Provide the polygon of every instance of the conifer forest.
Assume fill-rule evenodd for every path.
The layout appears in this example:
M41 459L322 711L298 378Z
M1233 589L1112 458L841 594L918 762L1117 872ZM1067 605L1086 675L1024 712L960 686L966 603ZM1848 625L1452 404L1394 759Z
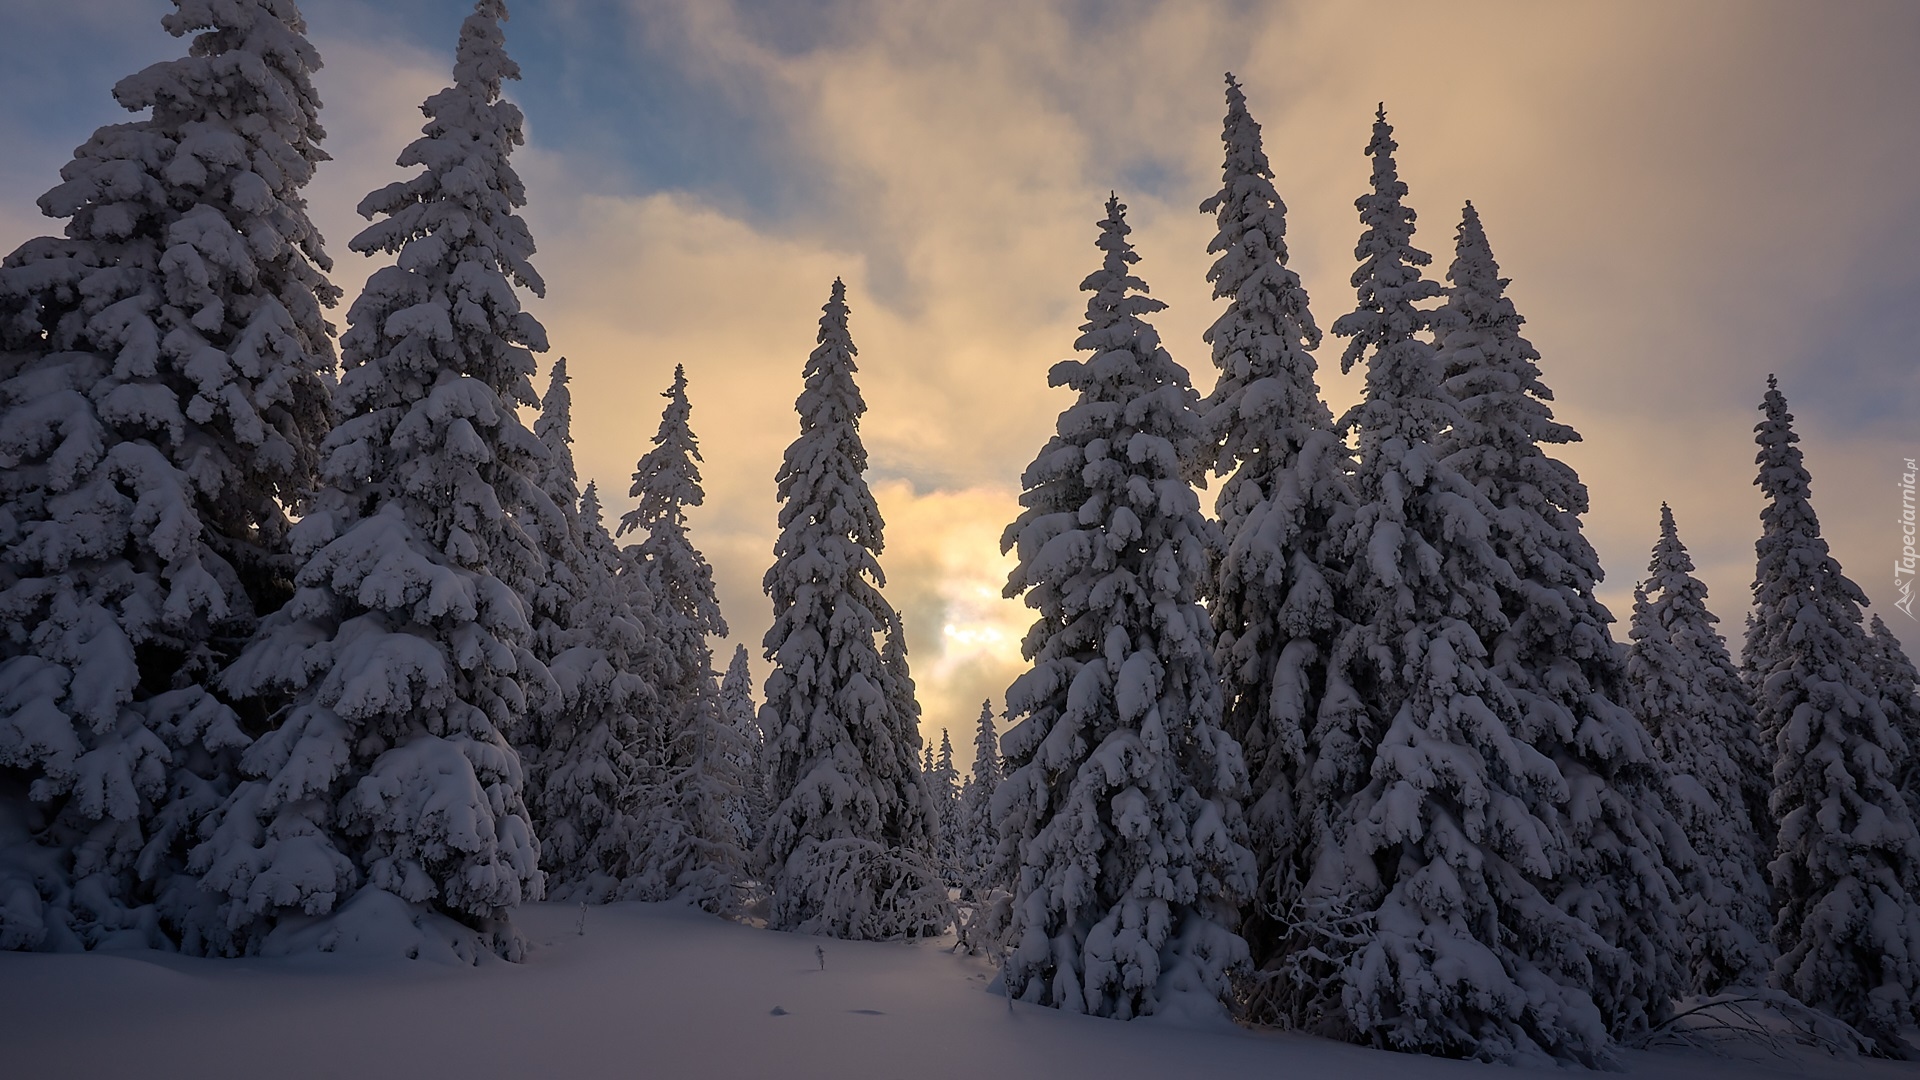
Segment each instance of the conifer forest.
M324 1062L257 1033L243 1062L146 1050L120 1005L46 1029L34 1001L82 1000L170 972L209 993L184 1047L283 1009L348 1044L361 1037L346 990L303 1015L330 979L495 1024L542 1026L586 1058L498 1058L567 1075L881 1075L1218 1075L1220 1070L1427 1077L1425 1058L1675 1075L1902 1075L1920 1055L1920 676L1900 641L1913 549L1913 462L1884 476L1887 572L1850 578L1821 530L1812 478L1830 452L1794 414L1808 368L1714 384L1749 410L1750 444L1697 444L1740 468L1751 595L1710 594L1687 537L1720 518L1645 477L1644 565L1611 566L1632 607L1609 611L1562 380L1550 335L1531 330L1509 286L1551 268L1504 261L1495 205L1430 206L1392 97L1327 146L1274 137L1291 82L1251 68L1177 91L1213 103L1212 190L1172 229L1128 205L1141 177L1113 174L1071 222L1079 294L1058 335L977 400L1044 404L1052 429L1018 448L1017 505L969 555L1023 624L1012 682L961 714L927 696L929 632L886 573L890 471L867 440L919 421L861 390L871 368L912 383L915 342L885 328L863 354L864 315L898 303L882 267L819 275L812 331L757 344L797 381L739 384L690 351L644 399L621 401L630 482L577 461L575 410L613 393L575 349L571 374L533 226L541 115L516 95L515 34L546 15L532 0L479 0L440 27L439 90L383 106L416 134L384 149L403 177L367 192L334 190L320 95L322 0L153 0L138 25L172 53L110 86L117 110L8 221L40 222L0 263L0 1058L43 1063L11 1076L106 1075L62 1053L97 1038L197 1075L306 1075ZM767 515L715 492L702 471L745 387L785 408L757 582L702 549L705 514ZM1157 244L1176 234L1205 249L1203 335L1163 334ZM1351 261L1303 280L1288 225L1305 216L1351 240ZM895 1058L879 1028L921 993L945 1035ZM1341 204L1283 199L1299 163L1361 179ZM801 1030L810 1003L844 1014L748 1072L743 1045ZM667 1020L671 997L741 1001L744 1019ZM357 199L358 234L321 236L318 198ZM1138 1029L1135 1072L1102 1064L1095 1043ZM433 1065L355 1075L495 1075L456 1053ZM1487 150L1474 169L1543 168ZM1617 312L1620 349L1655 349ZM994 342L994 312L956 332ZM991 1030L1022 1022L1043 1053Z

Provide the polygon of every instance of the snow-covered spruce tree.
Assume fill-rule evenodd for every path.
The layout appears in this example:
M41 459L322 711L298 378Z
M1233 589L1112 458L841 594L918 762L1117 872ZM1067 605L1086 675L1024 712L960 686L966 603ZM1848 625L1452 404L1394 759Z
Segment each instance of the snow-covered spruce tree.
M585 565L578 520L578 508L581 495L571 445L571 397L565 357L558 357L550 371L547 388L540 398L540 410L532 429L545 451L544 459L535 470L538 484L546 498L537 507L546 516L530 519L528 528L537 538L549 570L541 586L528 598L535 630L535 652L546 665L572 643L575 604L601 583L592 581ZM535 714L546 711L547 703L535 701Z
M1663 1020L1687 982L1684 939L1674 913L1681 900L1673 866L1693 860L1664 799L1666 777L1651 736L1628 706L1625 674L1607 626L1614 619L1593 594L1603 575L1597 555L1582 533L1580 516L1588 509L1587 491L1574 470L1542 448L1579 441L1576 431L1554 419L1535 348L1520 332L1524 322L1510 300L1478 214L1468 202L1458 229L1446 303L1431 316L1436 362L1459 409L1459 423L1437 440L1443 459L1487 500L1493 550L1513 570L1514 580L1498 584L1506 624L1478 623L1494 675L1509 688L1524 717L1512 733L1552 759L1572 797L1560 817L1569 861L1556 878L1555 902L1593 927L1608 946L1590 955L1598 977L1587 985L1613 1037L1628 1038Z
M1076 349L1089 355L1054 365L1048 381L1078 394L1023 477L1022 513L1003 533L1002 550L1018 550L1006 590L1040 612L1022 647L1032 665L1007 691L1011 728L1003 742L1007 772L993 803L1004 859L1017 875L1005 975L1010 995L1067 1010L1124 1019L1170 1009L1217 1008L1247 950L1232 928L1254 877L1239 807L1246 780L1237 745L1222 730L1211 624L1200 603L1211 530L1186 479L1202 443L1190 380L1143 316L1163 308L1137 276L1122 203L1110 196L1097 245L1104 262L1080 287L1092 294Z
M929 740L923 746L920 776L934 802L933 820L936 827L933 846L934 863L940 870L943 880L949 885L953 884L954 870L950 835L944 831L944 819L938 799L934 748Z
M1630 705L1648 728L1666 765L1669 801L1696 858L1684 869L1676 905L1683 914L1690 961L1690 990L1712 995L1732 986L1764 986L1774 956L1768 944L1772 920L1771 899L1765 876L1772 831L1766 808L1770 762L1762 747L1751 703L1706 604L1707 587L1693 575L1694 563L1679 538L1670 508L1662 503L1659 541L1653 547L1648 577L1636 590L1626 670Z
M686 508L703 504L697 439L692 433L684 367L677 366L652 448L638 460L630 493L639 503L622 518L618 533L643 532L645 538L629 549L631 565L653 596L662 656L656 715L657 739L642 762L635 802L644 816L626 836L635 877L622 886L623 897L644 900L684 899L716 912L734 909L736 884L745 871L746 856L728 812L744 796L749 776L739 766L749 747L721 710L708 639L729 633L714 592L711 567L687 534Z
M579 531L578 510L581 494L571 446L571 396L565 356L553 363L532 430L546 454L531 472L545 498L537 502L524 525L537 542L548 572L525 598L529 607L535 655L552 675L555 658L582 636L575 624L577 608L592 590L603 587L587 569ZM530 695L527 723L513 736L523 761L525 802L532 812L537 834L544 838L550 830L541 809L541 747L550 741L549 732L577 695L566 695L557 681ZM542 851L551 887L554 850Z
M1905 767L1900 774L1899 786L1918 825L1920 825L1920 675L1897 639L1877 613L1870 617L1869 629L1873 682L1880 690L1882 706L1892 727L1908 748Z
M1249 838L1258 868L1258 886L1240 924L1257 974L1245 1007L1253 1019L1283 1020L1271 992L1287 949L1286 927L1312 865L1316 836L1328 827L1325 802L1311 793L1319 727L1349 731L1357 702L1327 663L1342 625L1333 589L1342 576L1333 540L1351 513L1346 449L1316 383L1313 350L1322 340L1299 278L1287 265L1285 206L1274 188L1270 165L1239 85L1227 75L1223 187L1199 207L1217 218L1217 234L1207 249L1218 257L1209 272L1215 296L1230 302L1206 334L1218 373L1214 390L1201 406L1216 473L1226 477L1215 505L1224 540L1214 564L1211 609L1218 636L1216 654L1224 689L1224 728L1240 743L1252 789L1248 804Z
M502 49L501 0L481 0L460 29L452 86L426 99L424 133L397 160L422 172L369 194L359 210L376 221L351 241L356 251L395 253L397 264L375 272L349 312L339 395L342 419L324 444L321 487L292 537L302 563L293 600L268 619L224 677L231 692L282 701L275 726L244 754L245 772L213 836L193 853L209 887L226 893L234 949L257 949L275 925L340 911L351 897L359 910L432 909L476 928L504 956L518 953L507 914L542 893L537 844L522 799L522 763L508 742L528 714L525 687L548 678L534 653L526 596L547 574L536 540L522 527L523 513L544 498L536 482L544 451L514 412L537 401L529 381L545 330L521 306L515 286L541 293L530 234L516 212L525 192L507 157L523 139L521 112L500 97L501 81L519 73Z
M1920 835L1897 783L1914 749L1905 744L1873 681L1870 640L1860 625L1864 596L1831 555L1810 502L1810 483L1785 399L1770 375L1757 432L1758 485L1765 495L1751 618L1744 657L1762 730L1773 752L1772 816L1779 828L1769 868L1777 907L1772 940L1781 953L1774 967L1775 986L1858 1027L1891 1053L1899 1049L1898 1029L1914 1023L1920 1009Z
M953 763L952 747L947 729L943 728L938 752L935 756L932 768L922 773L935 801L938 826L938 846L939 863L950 885L957 887L964 883L965 877L962 871L962 837L959 778Z
M962 786L960 801L960 836L957 842L965 888L974 898L984 897L989 889L1009 884L997 870L995 854L998 840L992 817L992 802L1002 776L999 741L990 700L985 700L977 723L972 767Z
M1341 422L1357 432L1356 513L1343 544L1352 561L1345 587L1354 623L1335 655L1366 708L1351 729L1322 728L1315 796L1330 805L1334 825L1306 889L1309 962L1298 963L1295 1022L1397 1050L1508 1061L1541 1056L1595 1063L1607 1053L1606 1025L1585 989L1590 951L1605 947L1587 925L1554 904L1556 878L1570 863L1560 812L1571 795L1555 764L1520 737L1525 715L1493 671L1480 627L1505 629L1500 593L1517 582L1490 542L1489 503L1438 451L1437 440L1462 421L1431 347L1417 336L1429 319L1416 303L1441 292L1420 270L1431 258L1412 246L1414 220L1392 155L1396 145L1382 109L1366 151L1373 161L1371 190L1355 202L1365 229L1356 250L1358 308L1335 322L1334 333L1350 338L1342 367L1367 359L1365 398Z
M945 867L941 854L945 849L942 831L945 820L940 808L937 785L932 780L932 748L928 745L925 766L915 756L911 748L924 745L919 729L923 715L909 663L903 617L889 606L884 611L888 623L880 653L889 709L895 728L892 740L897 760L895 768L918 790L918 797L902 800L897 806L898 819L888 826L904 835L924 832L935 867Z
M556 718L544 720L536 747L526 761L532 807L548 878L548 895L555 900L598 902L621 898L638 872L625 838L645 827L649 811L638 799L642 766L653 738L662 660L653 597L639 575L629 571L604 522L597 486L590 481L581 497L577 525L590 590L573 605L571 644L550 663L560 708Z
M868 459L857 428L866 406L853 379L856 369L843 282L835 279L804 374L805 387L796 402L801 433L787 450L776 480L781 506L774 562L763 581L775 613L763 647L775 666L767 679L761 716L770 764L773 810L754 854L772 894L770 926L857 940L935 933L948 921L946 894L933 861L936 810L919 774L918 706L913 704L899 619L879 591L884 580L877 558L883 544L883 522L863 475Z
M534 652L552 678L531 696L528 722L515 739L525 775L525 798L539 839L549 897L562 900L606 901L633 875L624 849L609 839L636 826L635 794L645 721L653 715L658 665L652 598L636 575L622 575L622 558L606 532L596 486L579 493L571 445L569 388L564 357L553 366L533 432L547 452L539 484L547 500L530 507L526 519L546 561L549 573L528 598L534 625Z
M953 760L953 751L948 729L942 728L940 744L935 760L935 771L939 774L935 784L935 793L942 798L940 818L945 828L949 822L957 822L956 814L960 784L960 779Z
M727 810L728 819L734 826L736 841L744 851L751 851L762 830L769 810L764 771L764 736L758 721L746 646L738 645L719 685L719 703L723 719L734 729L741 758L732 764L743 782L744 792Z
M67 220L62 236L28 240L0 265L0 634L0 812L32 866L17 865L0 835L0 948L69 948L119 942L206 949L205 934L220 932L212 901L183 869L188 850L229 788L236 755L249 741L235 713L203 687L264 614L288 595L287 516L307 499L328 414L334 331L322 315L339 297L302 192L324 154L312 74L321 64L292 0L179 0L161 23L174 36L194 35L186 57L155 64L114 87L115 100L147 118L99 128L61 171L62 182L38 200L46 215Z

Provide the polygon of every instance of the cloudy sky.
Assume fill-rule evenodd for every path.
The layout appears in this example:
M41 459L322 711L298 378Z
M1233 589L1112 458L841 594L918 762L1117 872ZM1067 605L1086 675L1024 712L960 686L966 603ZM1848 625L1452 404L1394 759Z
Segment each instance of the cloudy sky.
M1114 0L516 0L507 40L526 77L509 91L528 113L530 144L519 157L548 297L532 303L574 375L577 458L618 511L676 362L688 367L710 501L692 517L735 634L755 655L770 612L759 585L772 548L774 469L796 429L791 407L831 279L848 280L876 490L888 522L888 594L904 613L930 734L950 726L963 759L982 697L996 700L1016 669L1025 609L1002 599L998 533L1016 511L1018 477L1066 401L1044 372L1071 351L1102 198L1113 188L1130 206L1144 279L1172 306L1155 321L1204 391L1213 373L1200 333L1218 311L1204 278L1212 222L1195 208L1219 183L1223 71L1243 82L1290 211L1291 250L1323 327L1347 310L1369 125L1377 101L1387 105L1425 246L1443 272L1462 201L1478 206L1564 418L1586 436L1567 453L1593 494L1587 527L1609 573L1602 597L1624 618L1666 499L1736 640L1748 602L1758 509L1751 430L1767 373L1777 371L1796 415L1828 541L1912 650L1920 625L1892 609L1901 459L1920 453L1920 64L1920 6L1909 3L1197 3ZM0 13L0 251L50 228L33 203L94 126L124 118L108 94L114 80L182 49L159 28L166 0L6 0ZM390 162L421 124L416 104L447 81L460 0L305 0L332 154L309 194L350 295L370 268L347 248L360 196L402 174ZM1337 411L1357 398L1361 377L1337 372L1337 345L1322 348L1322 388Z

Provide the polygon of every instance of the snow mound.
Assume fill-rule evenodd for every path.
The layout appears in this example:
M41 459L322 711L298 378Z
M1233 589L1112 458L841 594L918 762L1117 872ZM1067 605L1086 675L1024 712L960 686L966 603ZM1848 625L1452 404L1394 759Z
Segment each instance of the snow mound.
M410 959L457 966L475 966L494 955L491 937L379 888L364 887L332 914L317 917L285 916L263 942L261 952L265 957L287 957L318 953L370 960Z

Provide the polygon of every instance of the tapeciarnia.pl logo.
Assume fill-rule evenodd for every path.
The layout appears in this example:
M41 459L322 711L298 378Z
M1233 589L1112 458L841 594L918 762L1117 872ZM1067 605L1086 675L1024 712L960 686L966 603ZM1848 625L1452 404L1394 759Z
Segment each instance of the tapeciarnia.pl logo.
M1895 563L1895 586L1899 596L1894 605L1911 618L1920 619L1913 611L1914 595L1912 591L1917 568L1916 539L1916 474L1920 474L1920 467L1916 467L1916 459L1903 459L1904 467L1899 484L1902 500L1900 523L1902 538L1902 556Z

